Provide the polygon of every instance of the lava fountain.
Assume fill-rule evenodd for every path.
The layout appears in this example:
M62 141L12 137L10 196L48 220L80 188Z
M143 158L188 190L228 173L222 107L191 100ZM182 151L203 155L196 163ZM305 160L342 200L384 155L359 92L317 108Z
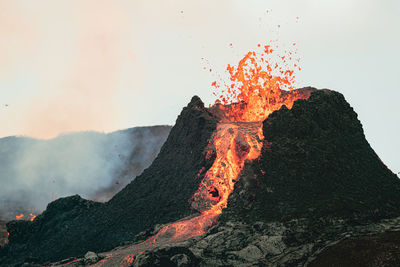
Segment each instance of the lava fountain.
M248 52L240 61L236 67L228 65L227 70L230 76L229 84L225 83L221 84L216 81L212 83L217 97L216 103L209 109L220 121L210 141L212 151L216 156L214 163L206 173L192 199L192 207L200 212L198 216L188 219L175 222L165 226L158 233L142 243L135 244L117 252L107 255L105 259L97 264L97 266L103 265L116 266L127 266L134 261L135 256L147 250L166 244L180 242L206 233L209 228L217 223L217 218L227 206L229 196L232 192L246 161L250 161L259 158L264 138L262 128L262 122L274 111L279 109L284 105L291 108L295 100L308 97L300 92L292 91L295 78L294 70L300 70L294 58L294 52L288 52L283 56L275 55L271 46L265 45L261 53Z

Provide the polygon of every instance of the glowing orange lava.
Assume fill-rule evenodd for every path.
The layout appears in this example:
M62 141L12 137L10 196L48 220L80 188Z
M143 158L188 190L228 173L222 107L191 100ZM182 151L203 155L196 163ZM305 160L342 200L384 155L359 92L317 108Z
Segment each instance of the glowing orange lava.
M33 221L36 217L37 216L31 213L30 214L30 218L31 216L30 221Z
M25 216L25 215L21 213L21 214L15 216L16 218L16 220L20 220L24 218ZM32 221L36 218L36 215L35 215L31 213L28 215L30 216L29 220Z
M295 88L293 84L295 80L295 70L300 68L294 59L294 52L288 52L284 55L275 55L273 50L270 45L265 45L262 52L257 53L253 51L249 52L241 59L236 67L228 65L227 70L230 76L230 83L223 86L219 93L213 92L218 97L215 107L223 113L221 117L221 121L242 122L253 122L262 121L266 119L270 113L280 108L283 104L290 108L292 107L294 101L300 98L305 98L296 91L288 92ZM215 80L212 84L218 91L221 87Z

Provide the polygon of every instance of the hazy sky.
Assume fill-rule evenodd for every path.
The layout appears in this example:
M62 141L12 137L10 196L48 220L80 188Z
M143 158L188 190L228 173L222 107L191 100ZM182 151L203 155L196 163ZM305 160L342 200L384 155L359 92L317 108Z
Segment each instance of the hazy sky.
M400 3L395 0L291 0L261 1L249 0L185 0L179 1L157 0L130 1L72 0L61 1L0 0L0 136L25 135L46 138L54 137L61 132L87 130L109 131L140 125L173 124L178 114L194 94L199 95L207 105L214 101L210 84L219 76L224 77L226 65L236 63L247 51L255 49L258 43L263 44L276 39L282 48L296 41L302 69L297 75L298 87L311 85L320 88L329 88L343 93L358 114L369 142L384 162L396 173L400 171L400 107L399 103L400 53Z

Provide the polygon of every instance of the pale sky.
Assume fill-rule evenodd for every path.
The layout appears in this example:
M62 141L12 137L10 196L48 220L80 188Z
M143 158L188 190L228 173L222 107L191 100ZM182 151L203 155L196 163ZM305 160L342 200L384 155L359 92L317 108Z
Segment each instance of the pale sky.
M225 77L226 64L235 64L247 51L254 50L258 43L265 44L275 39L283 49L296 41L302 71L297 74L297 87L310 86L333 89L342 93L358 114L369 142L384 162L396 173L400 171L400 107L399 103L400 51L400 2L395 0L273 0L205 0L193 1L151 0L135 1L67 0L63 1L0 0L0 136L21 135L50 138L62 132L89 130L109 131L141 125L174 124L177 116L193 95L199 95L207 105L214 101L210 84L220 76Z

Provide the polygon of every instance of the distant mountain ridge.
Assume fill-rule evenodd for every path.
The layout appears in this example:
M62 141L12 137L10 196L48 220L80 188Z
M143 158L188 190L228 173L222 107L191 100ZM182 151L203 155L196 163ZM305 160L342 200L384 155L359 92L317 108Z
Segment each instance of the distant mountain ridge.
M7 220L15 219L16 214L36 213L42 211L48 203L59 197L74 194L81 194L90 199L95 199L99 201L106 201L149 166L158 153L169 133L171 126L164 126L136 127L112 132L107 134L93 131L68 133L49 140L44 140L27 137L12 136L0 138L0 181L4 186L0 190L0 219Z

